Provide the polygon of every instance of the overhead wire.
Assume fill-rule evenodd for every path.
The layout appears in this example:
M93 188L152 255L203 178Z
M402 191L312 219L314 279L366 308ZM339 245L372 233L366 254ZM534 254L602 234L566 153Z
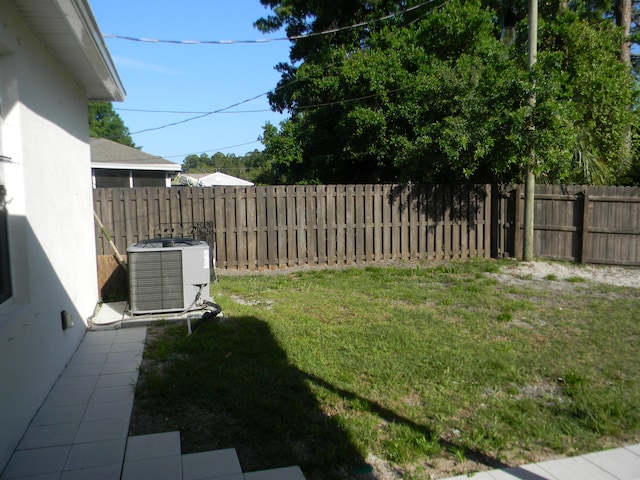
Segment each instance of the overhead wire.
M217 113L221 113L225 111L235 107L252 101L263 96L268 94L268 91L259 95L253 97L220 109L208 112L191 117L180 121L174 122L156 127L149 128L130 133L133 135L149 131L159 130L165 128L185 123L194 120L206 117Z
M162 44L193 45L222 45L245 44L263 44L281 41L288 41L297 40L332 34L351 29L358 28L374 23L386 20L412 11L438 0L427 0L417 5L377 18L342 27L333 28L317 32L313 32L305 34L292 36L260 39L252 40L182 40L162 39L138 37L119 35L108 33L103 34L103 38L123 40L147 43Z
M114 108L115 110L120 111L124 111L144 113L153 113L176 114L203 114L212 113L214 112L196 111L186 111L164 110L141 109L119 108ZM259 113L271 111L271 109L262 109L258 110L250 110L230 111L221 111L216 113L232 114L249 113Z
M246 43L265 43L282 40L296 40L330 34L361 27L398 16L423 7L438 0L426 0L418 5L375 19L337 28L296 36L274 39L267 39L252 41L234 41L230 40L210 41L187 40L181 41L130 37L110 34L102 34L106 38L120 39L152 43L193 44L223 44ZM271 111L271 109L229 112L228 110L255 100L270 93L265 92L253 97L216 110L204 112L172 111L132 109L119 108L115 110L154 113L183 114L194 114L194 116L182 120L140 130L129 133L133 135L158 130L175 126L216 114L253 113ZM297 111L307 110L327 106L357 101L375 97L377 93L351 99L345 99L320 104L296 107ZM255 140L250 142L232 146L220 148L216 151L255 143L259 142ZM299 80L295 79L275 88L275 92ZM172 155L164 158L175 158L183 155ZM445 0L441 7L452 0ZM418 18L418 20L424 18L428 12ZM216 150L212 149L200 153L206 153ZM413 24L417 19L408 24ZM401 90L397 89L389 93Z

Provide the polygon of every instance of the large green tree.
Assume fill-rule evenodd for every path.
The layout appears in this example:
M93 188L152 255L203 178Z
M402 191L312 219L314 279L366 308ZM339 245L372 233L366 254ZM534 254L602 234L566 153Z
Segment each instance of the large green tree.
M104 138L135 148L137 148L131 137L129 130L120 116L114 109L110 102L93 102L89 104L89 132L91 137L98 138Z
M535 70L526 70L526 16L518 24L518 40L511 48L499 42L501 12L477 0L454 0L439 8L427 5L360 27L296 40L291 51L292 63L279 66L283 78L270 97L273 108L291 114L279 127L266 124L262 138L269 167L265 178L273 182L299 183L312 182L466 181L471 182L520 181L525 158L532 149L536 151L535 173L544 181L611 183L623 178L628 168L629 127L635 123L636 84L629 67L619 60L623 33L609 18L582 4L542 4L540 27L540 52ZM262 30L285 26L289 35L301 35L382 17L400 8L410 8L411 2L320 1L316 2L262 0L275 14L256 23ZM534 84L537 100L534 108L527 102Z

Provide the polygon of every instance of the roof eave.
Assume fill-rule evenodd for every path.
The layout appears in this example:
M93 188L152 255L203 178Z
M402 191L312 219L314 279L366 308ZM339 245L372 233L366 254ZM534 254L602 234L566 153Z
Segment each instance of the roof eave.
M91 161L91 168L96 169L130 170L139 170L158 171L177 172L181 171L181 165L175 164L175 166L163 164L135 164L101 162Z
M123 101L127 95L87 0L15 0L16 6L37 35L57 59L69 70L86 92L88 99L94 101ZM66 28L59 28L62 24Z

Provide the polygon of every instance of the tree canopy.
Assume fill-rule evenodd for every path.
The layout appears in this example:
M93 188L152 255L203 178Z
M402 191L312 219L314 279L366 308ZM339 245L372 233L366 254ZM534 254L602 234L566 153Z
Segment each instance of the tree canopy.
M98 138L104 138L135 148L137 148L130 135L129 129L125 125L123 120L115 110L110 102L93 102L89 104L89 132L91 137Z
M277 65L283 77L269 97L273 109L288 112L290 117L278 126L265 124L262 138L268 167L260 178L268 183L411 182L520 182L528 151L536 151L536 164L530 166L542 181L576 183L617 183L630 180L630 160L636 152L637 112L637 83L630 66L621 60L621 46L626 40L623 29L615 24L613 6L578 2L543 3L540 10L538 62L530 72L527 67L526 7L515 5L518 35L512 46L499 42L503 5L479 0L451 0L438 6L431 2L342 0L260 0L263 5L273 8L274 14L255 23L264 32L285 26L288 36L302 36L334 29L334 33L308 36L295 40L291 49L291 63ZM535 90L535 106L527 102ZM365 22L371 22L356 28L343 28Z
M182 172L187 173L207 173L219 171L234 176L254 182L256 182L264 170L265 158L263 153L255 149L253 152L249 152L243 156L237 156L234 154L225 154L221 152L217 152L210 156L205 153L199 155L193 154L186 157L182 164Z

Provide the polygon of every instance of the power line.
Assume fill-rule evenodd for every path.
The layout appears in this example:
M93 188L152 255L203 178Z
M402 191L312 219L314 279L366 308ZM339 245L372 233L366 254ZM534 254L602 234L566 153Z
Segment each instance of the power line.
M196 115L182 120L140 130L129 133L132 135L158 130L182 124L215 114L228 113L253 113L270 111L270 109L250 111L227 112L237 106L250 102L268 94L270 92L266 92L217 110L205 112L156 111L152 110L118 109L124 111L135 111L151 113L177 113L192 114ZM401 11L373 20L352 25L314 33L286 38L292 40L311 37L328 34L359 27L365 26L369 24L384 20L415 10L438 0L428 0L419 4ZM208 43L254 43L247 41L234 42L232 41L196 41L194 40L182 41L146 39L137 39L133 37L122 37L108 34L104 34L105 38L119 38L127 40L133 40L157 43L183 43L187 44ZM301 111L320 107L346 103L375 97L377 93L352 99L340 100L321 104L304 106L298 106L296 110ZM276 88L275 91L279 90L299 80L295 79ZM442 6L451 0L446 0L441 6ZM394 90L388 93L392 93L398 90ZM235 145L240 146L245 144Z
M153 113L176 114L210 114L215 112L195 111L186 111L164 110L140 109L118 108L114 108L114 110L119 111L124 111L144 113ZM254 113L259 113L273 111L270 109L262 109L258 110L254 110L228 111L220 111L214 113L227 114Z
M103 38L124 40L147 43L166 44L194 45L205 44L231 45L234 44L250 44L269 43L277 41L289 40L289 37L267 39L247 40L172 40L164 39L142 38L104 33Z
M213 111L203 113L180 121L174 122L156 127L153 127L130 133L133 135L150 131L154 131L181 124L194 120L206 117L217 113L221 113L225 111L235 107L249 102L257 99L263 96L269 94L266 92L261 94L226 107Z
M428 0L415 6L375 19L361 22L347 26L330 29L306 34L287 37L270 38L251 40L177 40L148 38L127 36L112 34L103 34L103 38L124 40L147 43L162 44L195 45L222 45L245 44L262 44L280 41L290 41L303 39L332 34L351 29L358 28L382 21L413 11L437 0Z
M169 158L186 157L190 155L200 155L212 152L218 152L222 150L244 146L260 142L258 140L254 140L254 141L223 147L216 148L198 152L194 153L193 152L186 154L182 154L163 157L158 157L167 159Z

